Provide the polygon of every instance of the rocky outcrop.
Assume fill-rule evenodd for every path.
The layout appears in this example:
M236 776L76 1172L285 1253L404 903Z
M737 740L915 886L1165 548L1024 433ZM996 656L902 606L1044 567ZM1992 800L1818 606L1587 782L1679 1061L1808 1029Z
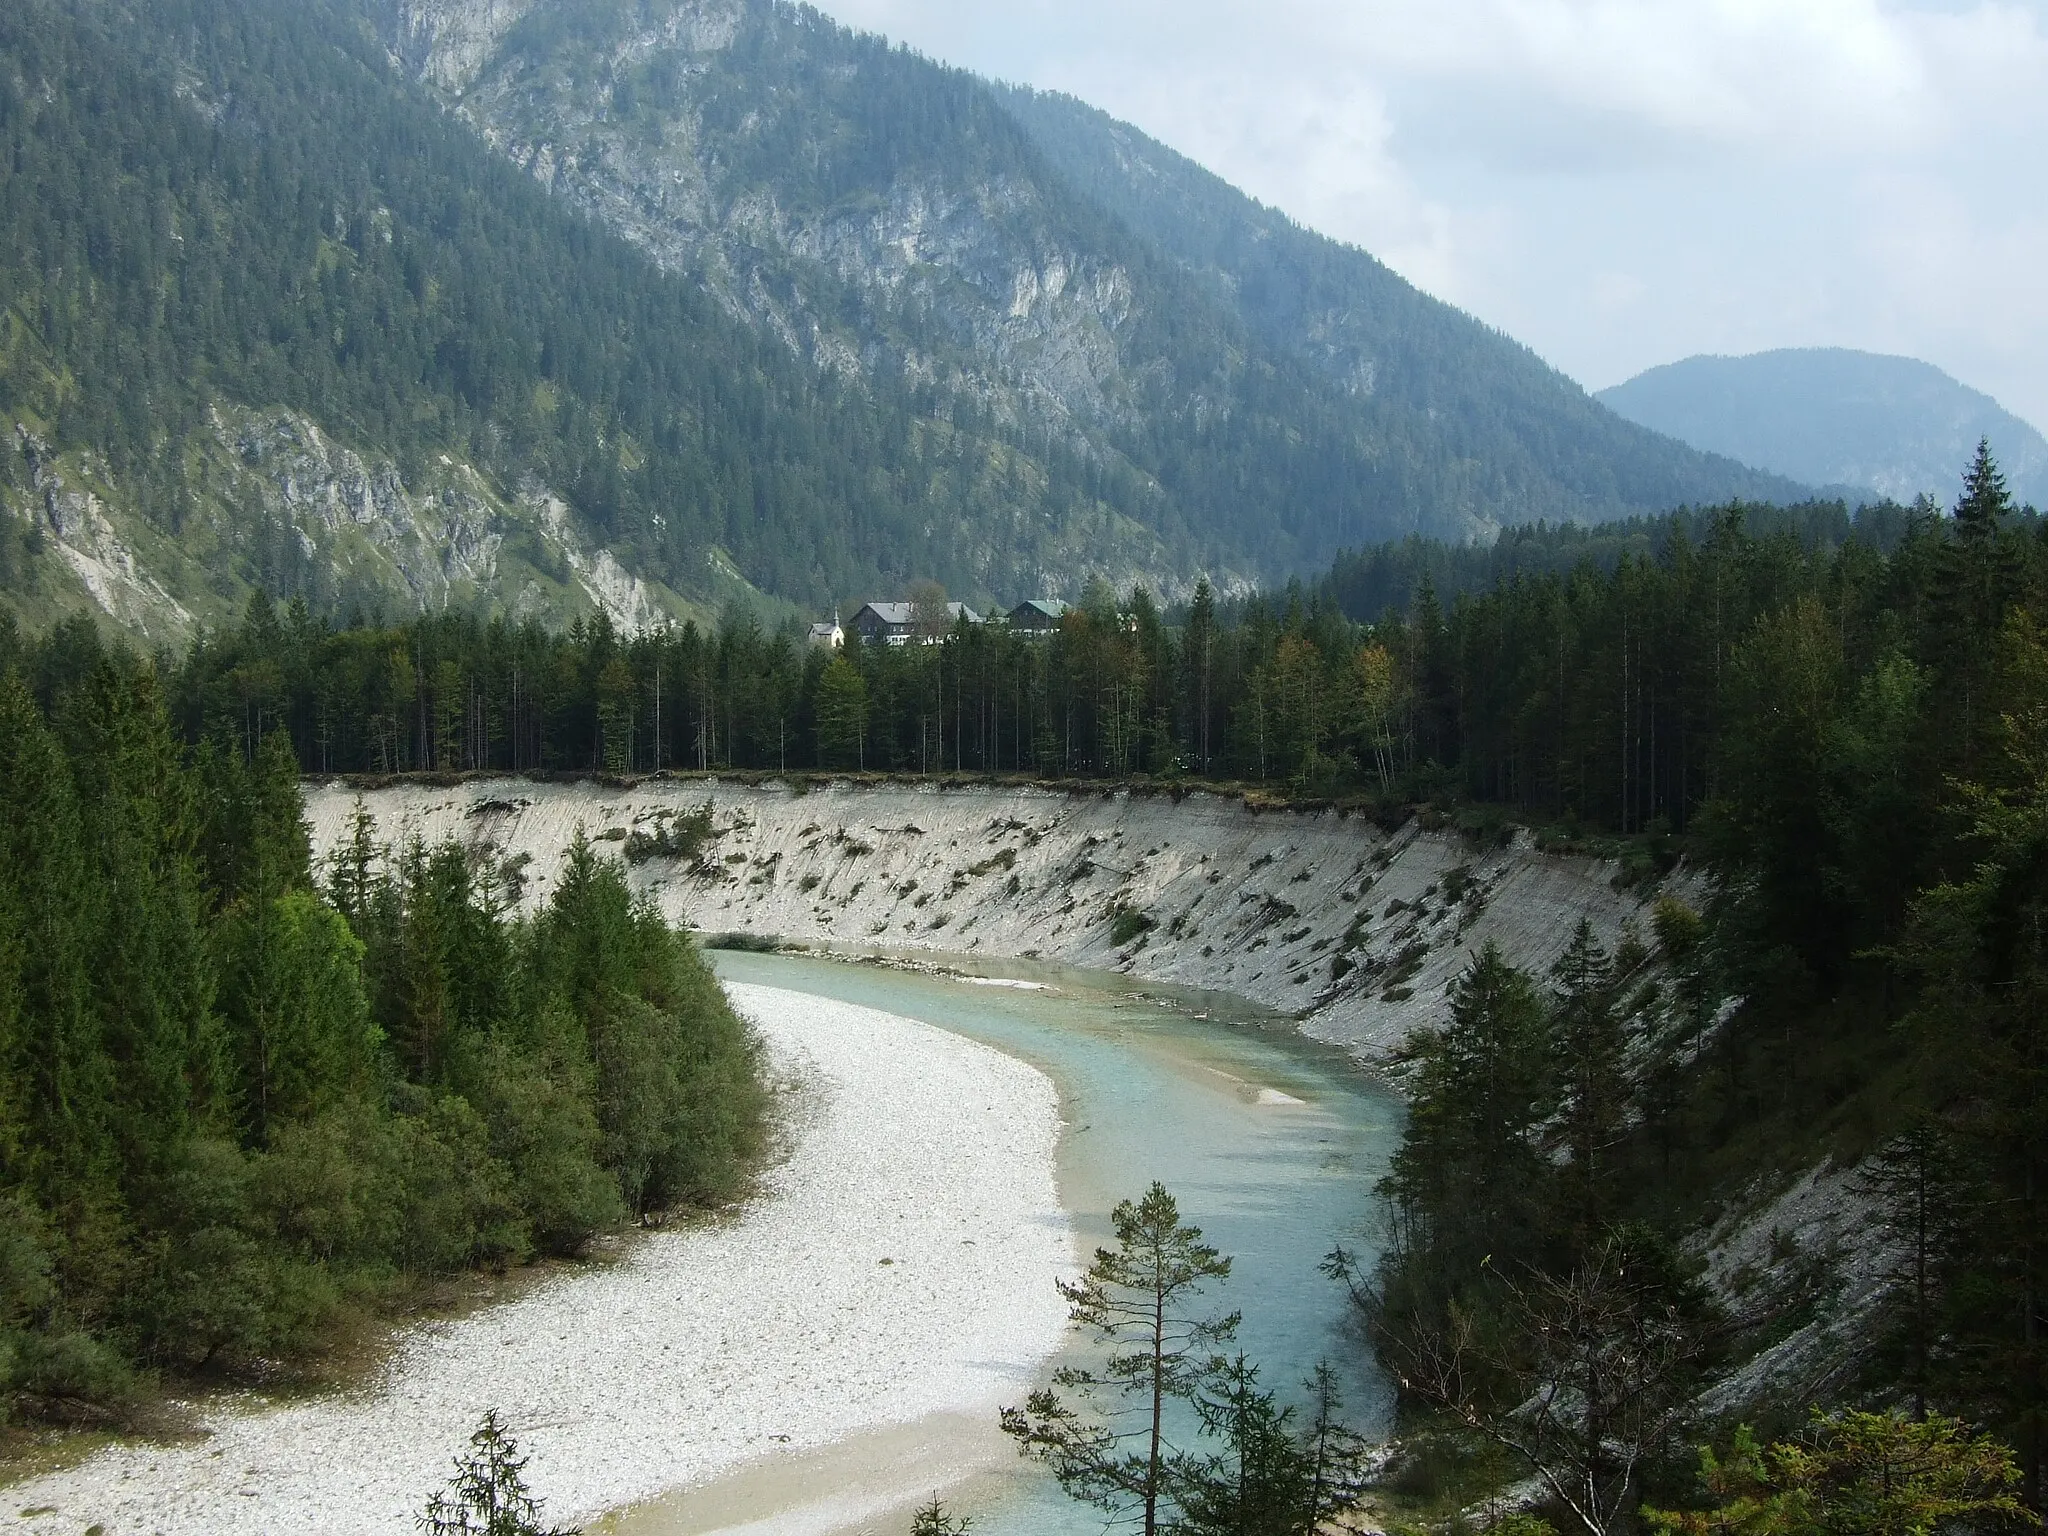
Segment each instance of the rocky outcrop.
M22 424L15 425L15 445L25 468L29 494L16 509L16 514L41 526L47 547L93 603L123 627L147 641L159 643L181 639L190 629L194 617L146 566L117 525L118 511L103 498L104 473L91 464L66 465L47 441Z
M396 61L408 71L446 89L460 91L493 54L507 31L531 9L533 0L380 0L372 7Z
M969 140L857 189L811 185L824 146L764 162L760 144L866 133L844 101L812 106L813 76L856 72L851 42L791 9L731 0L667 0L610 15L604 26L566 31L538 12L532 29L513 26L499 0L404 0L377 10L388 48L486 141L568 203L629 239L663 267L698 280L725 308L830 375L907 381L1015 436L1056 439L1076 458L1109 462L1164 507L1167 494L1111 441L1162 410L1204 419L1232 387L1212 372L1249 366L1225 347L1208 364L1131 350L1132 318L1160 292L1144 293L1119 252L1079 231L1065 190L1019 169L1031 157L1006 127L1000 151ZM1076 592L1093 575L1123 585L1141 577L1169 599L1188 595L1196 572L1144 521L1085 506L974 533L967 565L991 584ZM1255 571L1225 558L1207 573L1221 591L1249 591ZM1039 472L1026 455L1000 468L1028 480ZM932 88L923 81L866 83L869 91Z
M669 269L696 271L727 303L824 367L856 373L878 368L940 374L1015 424L1047 409L1097 420L1123 410L1115 334L1135 302L1129 274L1120 266L1057 236L1041 189L1005 175L967 184L938 173L900 176L865 198L799 204L782 185L801 176L793 164L762 181L734 170L748 132L713 125L704 107L725 56L748 24L796 35L801 21L730 0L675 0L642 9L600 40L545 43L507 36L529 0L402 0L379 12L392 54L415 76L439 88L485 139L560 195L637 243ZM816 280L826 275L861 296L867 318L848 326L844 303ZM625 86L652 73L668 82L667 100L642 106ZM943 363L930 353L935 343L951 354Z
M1580 917L1590 918L1610 945L1643 914L1645 891L1618 888L1613 863L1540 853L1525 838L1481 849L1453 830L1427 831L1413 821L1393 833L1356 814L1257 810L1235 799L1029 788L830 784L800 792L795 785L656 779L625 788L502 780L382 788L361 797L384 839L459 840L480 863L512 872L528 904L544 899L577 832L627 860L632 881L678 923L797 941L1039 959L1118 971L1178 986L1228 992L1300 1018L1305 1032L1376 1060L1441 1017L1447 987L1480 945L1496 942L1514 963L1541 972L1563 948ZM317 853L324 857L348 835L358 794L341 782L309 785L306 802Z
M628 572L611 552L584 539L560 497L537 482L507 493L471 464L441 454L407 474L390 458L361 452L334 439L303 412L216 406L185 447L178 519L151 514L142 491L125 484L92 454L62 453L24 423L11 433L18 462L0 482L0 506L39 525L48 559L60 568L76 606L91 606L149 645L180 644L200 622L232 622L259 583L305 590L322 606L388 606L397 611L436 611L482 604L554 624L599 611L629 633L695 611L674 593Z

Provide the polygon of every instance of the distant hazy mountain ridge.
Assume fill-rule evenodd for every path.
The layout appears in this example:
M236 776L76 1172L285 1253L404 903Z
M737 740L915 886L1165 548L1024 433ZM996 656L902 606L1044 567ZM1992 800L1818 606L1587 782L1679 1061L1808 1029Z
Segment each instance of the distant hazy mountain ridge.
M1962 470L1979 440L1987 438L2017 498L2048 506L2048 443L2034 427L1931 365L1913 359L1840 349L1784 349L1739 357L1699 356L1646 371L1596 397L1624 417L1702 448L1818 486L1853 488L1906 502L1925 492L1944 504L1953 499Z

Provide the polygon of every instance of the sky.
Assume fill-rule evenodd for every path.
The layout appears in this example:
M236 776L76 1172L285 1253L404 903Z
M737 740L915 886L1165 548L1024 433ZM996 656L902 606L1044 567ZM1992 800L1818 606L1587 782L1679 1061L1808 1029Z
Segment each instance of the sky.
M1933 363L2048 431L2048 0L1020 0L823 0L827 13L985 75L1071 93L1136 125L1306 225L1369 250L1421 287L1514 336L1592 390L1688 355L1827 345L1910 355Z

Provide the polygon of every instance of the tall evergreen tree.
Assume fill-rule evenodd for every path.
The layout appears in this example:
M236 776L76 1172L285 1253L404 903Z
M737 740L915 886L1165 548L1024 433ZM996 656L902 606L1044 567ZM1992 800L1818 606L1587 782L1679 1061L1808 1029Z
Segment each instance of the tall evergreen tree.
M1139 1202L1121 1201L1111 1214L1118 1247L1100 1250L1079 1282L1059 1284L1072 1316L1107 1353L1100 1366L1062 1368L1055 1376L1057 1388L1032 1392L1024 1408L1004 1408L1001 1423L1023 1451L1043 1461L1068 1494L1131 1520L1150 1536L1166 1528L1173 1509L1175 1447L1168 1441L1168 1405L1191 1400L1204 1386L1206 1366L1217 1348L1234 1337L1240 1317L1201 1315L1191 1308L1202 1290L1230 1273L1230 1259L1203 1241L1200 1228L1181 1223L1178 1204L1156 1181ZM1134 1410L1135 1428L1119 1428L1127 1404ZM1076 1408L1061 1399L1060 1391L1072 1394L1085 1406Z
M1577 1243L1582 1248L1597 1240L1616 1199L1609 1160L1623 1136L1627 1098L1623 1061L1625 1043L1612 992L1614 982L1611 959L1595 938L1589 921L1582 917L1567 948L1553 967L1554 993L1553 1029L1565 1200L1570 1211Z

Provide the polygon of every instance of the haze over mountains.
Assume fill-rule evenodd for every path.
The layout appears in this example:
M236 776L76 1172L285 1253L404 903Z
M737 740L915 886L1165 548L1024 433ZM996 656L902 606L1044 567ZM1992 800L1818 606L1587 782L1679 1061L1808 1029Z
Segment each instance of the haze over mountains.
M1797 497L1800 487L1624 423L1513 341L1416 291L1369 256L1298 229L1144 136L1073 101L1001 89L770 0L21 0L0 17L0 404L12 439L0 474L0 597L31 621L90 601L155 639L236 610L255 587L337 607L472 607L557 618L599 607L626 623L699 610L747 589L812 606L936 576L970 599L1073 593L1094 574L1182 593L1203 573L1234 587L1321 568L1338 549L1415 531L1460 537L1539 518L1594 521L1691 502Z
M1698 356L1653 369L1597 394L1597 399L1628 419L1694 445L1814 485L1871 493L1905 503L1926 492L1943 506L1953 501L1962 471L1980 438L1989 441L2016 497L2048 505L2048 441L2031 425L1926 362L1844 349L1782 349L1740 357Z

